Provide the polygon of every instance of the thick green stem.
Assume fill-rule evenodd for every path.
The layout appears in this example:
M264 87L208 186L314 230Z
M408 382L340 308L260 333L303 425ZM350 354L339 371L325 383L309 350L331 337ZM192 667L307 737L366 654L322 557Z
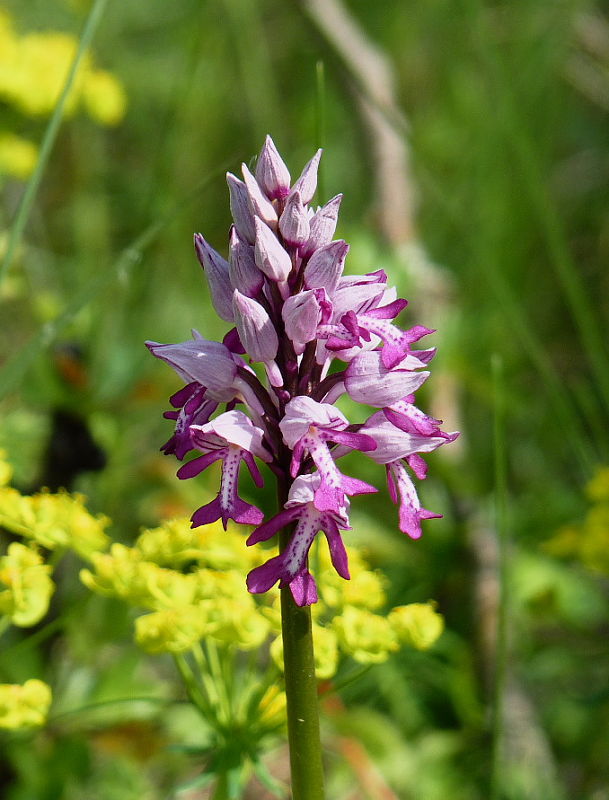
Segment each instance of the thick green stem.
M323 800L324 792L318 705L317 685L315 670L310 607L297 607L288 586L281 590L281 607L285 684L287 703L288 734L291 770L292 800ZM281 549L285 547L290 537L290 531L283 531L281 537Z

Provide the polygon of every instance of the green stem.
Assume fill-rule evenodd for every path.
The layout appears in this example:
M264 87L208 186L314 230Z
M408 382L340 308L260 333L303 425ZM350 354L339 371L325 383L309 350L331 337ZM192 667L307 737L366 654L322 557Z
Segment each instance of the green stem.
M288 586L281 590L281 607L285 686L287 705L288 737L290 756L292 792L292 800L324 800L323 773L319 721L317 686L315 670L310 607L297 607ZM282 551L290 540L291 530L283 530L280 540Z
M507 462L505 444L505 393L503 381L503 366L500 358L495 354L492 360L492 366L495 408L493 431L494 445L495 511L495 522L498 539L498 564L499 598L497 626L497 637L495 658L493 732L491 781L491 800L500 800L503 775L503 760L502 756L505 688L507 679L509 586L507 488Z

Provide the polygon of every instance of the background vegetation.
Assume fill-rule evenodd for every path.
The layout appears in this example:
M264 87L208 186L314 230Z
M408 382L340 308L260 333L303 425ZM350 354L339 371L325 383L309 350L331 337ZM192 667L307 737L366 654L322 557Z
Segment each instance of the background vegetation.
M354 273L384 267L411 303L406 317L436 327L439 352L425 400L450 429L463 430L459 446L430 458L430 477L422 489L425 506L444 513L444 520L427 523L422 542L404 541L383 498L359 503L354 535L373 565L387 575L391 605L435 599L448 627L432 651L400 653L324 700L324 728L333 797L476 800L484 797L609 799L609 649L607 644L609 512L609 354L607 349L609 218L609 23L604 5L587 0L368 2L349 0L332 28L324 28L323 3L234 0L147 2L106 3L92 45L89 72L102 69L114 79L67 110L17 250L11 255L10 235L36 155L4 134L41 144L56 99L35 106L49 63L29 87L12 88L0 54L0 256L12 256L0 287L2 331L0 342L0 441L15 469L14 484L26 492L52 483L58 455L49 467L49 441L86 459L66 467L73 488L86 493L90 510L111 517L113 539L131 545L141 527L191 512L203 487L177 484L173 463L157 452L170 433L161 413L178 384L145 350L142 340L183 341L194 326L211 339L223 335L193 253L192 232L200 231L223 252L230 217L223 172L254 156L268 131L296 174L323 137L323 195L345 192L338 234L351 243L350 268ZM140 653L132 643L130 612L115 602L92 597L78 581L77 559L68 563L53 606L53 628L12 635L0 656L0 682L42 678L54 686L57 720L39 733L6 734L2 795L10 799L171 797L182 780L197 772L197 764L175 746L188 744L194 721L134 702L61 717L60 713L126 696L177 697L181 689L170 661ZM3 0L18 35L59 31L80 37L90 5L83 0ZM58 411L79 417L91 435L86 444L61 428ZM493 685L499 673L504 713L493 729ZM279 772L285 757L279 740L270 766ZM66 67L65 56L48 45L47 55Z

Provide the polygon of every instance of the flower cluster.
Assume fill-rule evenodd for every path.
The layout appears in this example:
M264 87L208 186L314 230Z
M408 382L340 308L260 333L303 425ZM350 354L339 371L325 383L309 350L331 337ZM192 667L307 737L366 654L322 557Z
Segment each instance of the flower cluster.
M0 729L13 730L40 726L45 723L52 699L52 694L49 686L38 679L29 679L23 684L0 684Z
M336 462L346 453L358 450L386 468L390 496L399 506L399 528L413 539L421 536L421 520L439 516L421 506L409 470L420 480L427 472L422 456L457 437L440 430L441 422L426 415L414 405L414 393L427 378L435 349L414 350L412 346L431 331L419 324L403 332L393 321L408 303L397 298L382 269L363 275L343 275L349 245L334 237L342 195L334 197L321 207L311 208L321 151L315 154L294 183L270 136L266 139L253 174L244 163L241 178L227 174L233 223L230 232L228 261L199 234L195 234L195 249L208 281L215 311L232 326L222 343L206 340L195 330L191 341L175 344L146 343L153 354L173 367L186 383L171 399L173 410L165 415L175 421L175 432L162 449L182 460L191 450L201 454L181 467L178 477L192 478L217 460L222 462L221 486L216 499L194 512L192 526L227 520L258 526L247 540L249 545L269 539L287 525L295 526L289 542L280 554L250 572L247 581L250 592L263 593L276 583L289 587L298 606L317 602L317 586L308 568L308 552L318 532L326 534L333 566L342 578L349 578L348 561L340 531L349 529L349 498L378 489L341 471ZM244 461L258 487L263 479L256 460L266 463L286 489L283 508L267 522L261 510L238 496L239 471ZM379 410L362 423L352 423L334 404L344 393L353 400Z
M272 656L279 669L283 669L279 594L276 590L256 599L243 593L243 572L260 564L260 553L243 547L243 538L237 526L230 523L225 531L220 521L192 530L187 518L164 521L159 527L143 530L131 548L115 542L108 551L92 554L90 567L81 571L81 581L95 593L120 599L132 607L146 610L135 619L135 640L142 649L150 653L168 652L177 655L197 651L201 643L224 650L250 651L259 648L270 636ZM435 611L432 603L411 604L386 610L385 576L371 569L361 551L352 545L348 548L351 573L354 578L346 591L340 591L338 575L332 570L330 556L324 551L319 552L319 568L324 577L322 594L313 614L316 674L319 679L333 678L345 656L363 664L381 663L402 646L423 650L431 646L443 631L443 618Z
M578 560L591 571L609 576L609 467L604 465L598 467L594 475L585 488L585 493L590 505L582 521L564 526L549 539L543 543L543 550L553 556Z
M77 39L70 34L54 31L20 34L14 29L10 15L0 8L0 99L28 117L48 116L56 104L78 45ZM97 68L90 54L84 58L76 84L67 101L66 114L73 114L82 107L98 124L109 126L119 123L124 116L127 103L124 88L118 79L108 71ZM27 177L36 165L37 151L35 144L11 131L0 131L0 174L9 174L21 179Z

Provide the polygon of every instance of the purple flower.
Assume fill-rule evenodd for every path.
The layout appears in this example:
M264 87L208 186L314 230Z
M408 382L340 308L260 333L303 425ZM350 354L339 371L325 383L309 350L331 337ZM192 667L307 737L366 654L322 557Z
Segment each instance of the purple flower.
M279 425L285 443L292 452L290 471L292 477L296 476L301 466L304 455L308 452L319 472L320 480L314 496L315 507L320 511L338 511L345 501L345 495L353 495L378 491L373 487L360 480L343 475L338 469L327 445L329 441L342 444L350 448L365 451L372 450L377 446L372 438L363 434L347 431L348 421L340 411L330 404L317 402L310 397L300 396L290 400L285 409L285 414Z
M373 438L376 443L376 449L367 455L378 463L386 465L388 485L391 498L394 503L400 502L399 518L401 530L415 540L421 537L421 520L443 516L429 511L421 507L414 485L402 462L405 460L418 478L424 480L428 468L419 453L432 451L444 444L457 438L458 433L443 433L437 428L429 429L428 433L408 432L394 426L387 418L383 412L377 412L368 419L360 430ZM413 414L420 420L419 415Z
M386 468L390 497L399 507L400 529L413 538L421 536L421 521L437 515L421 507L409 471L422 480L427 472L422 455L452 441L458 435L441 431L440 423L415 406L415 392L427 378L435 349L414 350L415 343L433 331L419 325L403 330L394 321L407 305L389 284L383 269L363 275L345 275L349 245L335 236L342 194L315 208L309 206L316 191L321 150L315 154L292 185L290 171L268 136L256 163L255 174L242 164L243 180L227 173L232 217L227 260L199 234L195 235L195 251L205 272L214 309L231 326L221 343L205 340L196 330L191 341L174 344L147 343L152 354L169 364L187 384L171 397L172 410L164 415L175 423L175 430L162 449L181 460L193 449L200 454L179 468L179 478L193 478L217 460L223 463L218 497L193 513L193 526L232 519L240 523L258 526L248 539L248 545L268 539L287 525L295 526L284 550L250 573L246 582L251 592L263 592L276 583L289 587L299 606L316 602L317 588L308 566L308 552L317 533L324 531L336 571L345 578L350 577L341 532L349 529L350 497L378 491L372 486L339 470L336 460L348 452L359 451ZM238 482L242 462L246 463L256 486L263 485L258 462L264 462L281 483L283 508L265 523L261 509L239 497ZM363 424L352 424L333 404L346 392L352 401L379 409Z
M262 443L264 432L253 424L249 417L240 411L230 411L222 414L204 425L191 425L191 433L194 445L203 454L184 465L178 472L178 477L182 479L195 477L216 461L222 459L222 474L220 491L216 499L195 511L192 517L193 527L211 523L221 519L225 530L229 519L246 524L259 524L263 518L263 513L256 507L243 501L238 495L238 481L241 461L245 461L255 483L260 488L264 483L253 456L267 462L271 460L271 455Z
M267 540L285 526L296 521L295 530L288 546L283 552L250 572L247 578L248 589L254 593L265 592L279 581L281 586L289 586L295 601L299 606L308 605L317 601L317 591L315 581L308 569L307 559L312 542L319 531L323 531L328 542L332 563L340 576L349 579L347 555L339 530L349 529L348 511L349 501L345 498L344 505L335 511L321 511L315 506L314 498L321 481L320 475L316 473L298 476L292 485L284 510L254 531L247 540L248 546Z

